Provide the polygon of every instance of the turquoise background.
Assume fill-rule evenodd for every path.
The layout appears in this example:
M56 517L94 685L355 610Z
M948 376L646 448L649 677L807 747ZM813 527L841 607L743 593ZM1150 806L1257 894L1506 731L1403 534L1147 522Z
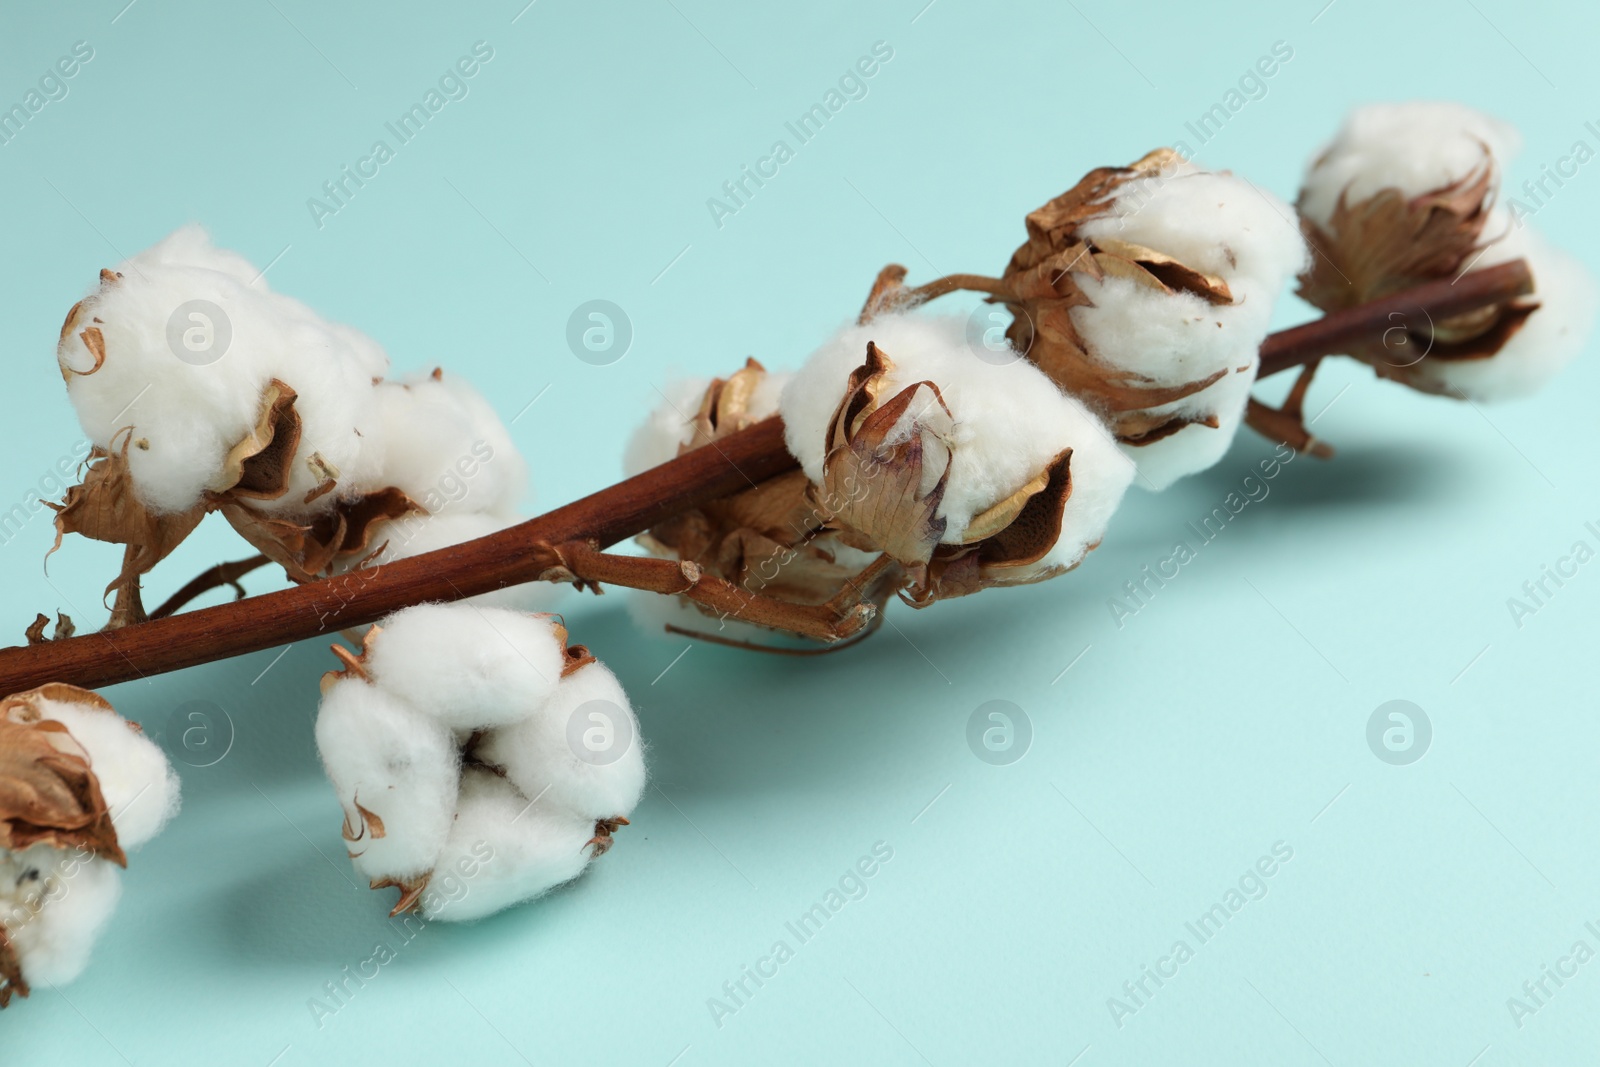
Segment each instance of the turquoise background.
M571 889L469 927L428 926L319 1030L307 1001L395 934L340 855L339 814L311 742L319 674L334 665L324 639L111 689L119 710L160 732L189 700L220 706L236 734L220 763L183 768L184 813L131 863L121 907L84 978L0 1015L0 1061L8 1064L601 1063L1437 1064L1458 1067L1593 1062L1600 963L1588 962L1519 1027L1506 1004L1600 921L1594 660L1600 563L1589 563L1519 629L1506 602L1597 525L1594 405L1600 369L1592 350L1539 399L1477 410L1330 366L1311 396L1336 460L1299 459L1120 630L1106 603L1235 488L1270 448L1246 433L1224 463L1160 496L1133 493L1084 567L1046 585L891 615L894 627L838 657L788 660L640 634L618 594L566 604L573 632L618 671L639 707L654 783L615 850ZM1291 199L1303 161L1358 101L1455 97L1517 122L1528 136L1512 185L1565 154L1597 112L1594 7L1487 0L990 5L957 0L760 5L681 0L354 5L96 0L0 15L0 102L10 105L80 39L95 56L0 154L7 259L0 329L6 364L1 510L21 500L80 439L51 354L62 315L106 267L193 219L270 271L270 284L380 339L400 371L443 365L478 382L508 420L547 389L513 426L546 509L613 481L626 434L675 375L732 371L748 355L789 367L857 307L878 267L899 260L920 280L951 270L997 271L1021 236L1021 216L1085 172L1172 141L1280 39L1295 54L1199 154ZM58 606L93 625L116 550L72 542L41 568L51 525L41 514L0 548L9 634ZM433 121L319 230L305 204L480 39L495 55ZM705 203L881 40L894 55L821 133L718 229ZM594 297L622 305L636 334L624 360L601 368L576 360L563 340L569 313ZM1536 223L1594 263L1600 164L1589 164L1538 212ZM966 745L968 716L991 699L1023 708L1034 736L1019 763L986 765ZM1413 700L1432 721L1431 748L1408 767L1380 762L1365 740L1374 708ZM784 929L880 840L894 855L807 945ZM248 553L212 519L148 581L150 604L210 563ZM1203 946L1186 929L1280 841L1293 857ZM719 1028L706 1003L782 938L795 954ZM1120 1026L1107 1003L1181 938L1195 953ZM1289 298L1284 325L1309 313Z

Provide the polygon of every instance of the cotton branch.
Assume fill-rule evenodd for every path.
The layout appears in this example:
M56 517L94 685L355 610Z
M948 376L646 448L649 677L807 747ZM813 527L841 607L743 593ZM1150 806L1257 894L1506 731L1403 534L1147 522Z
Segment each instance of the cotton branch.
M372 622L417 602L456 600L531 581L579 579L680 593L745 622L779 621L770 599L702 576L691 582L675 562L661 566L599 551L678 514L796 468L797 464L785 447L781 420L773 417L537 518L476 540L285 590L96 633L0 650L0 693L24 691L55 680L95 688L241 655ZM1394 328L1396 314L1446 318L1529 293L1532 282L1527 265L1519 260L1463 276L1454 283L1436 282L1269 336L1262 348L1262 376L1304 364ZM834 641L858 632L872 617L848 590L827 604L788 613L803 632ZM551 546L583 546L563 564L552 565ZM967 277L951 276L920 290L966 288Z

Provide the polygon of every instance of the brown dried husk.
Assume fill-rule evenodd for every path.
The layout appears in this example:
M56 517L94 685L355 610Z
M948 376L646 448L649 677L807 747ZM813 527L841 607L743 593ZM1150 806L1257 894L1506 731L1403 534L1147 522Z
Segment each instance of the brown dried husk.
M1071 319L1071 308L1094 306L1077 281L1080 274L1098 280L1112 275L1164 293L1188 292L1218 306L1233 303L1233 296L1224 279L1198 270L1158 250L1106 237L1089 238L1079 232L1085 223L1105 216L1125 183L1152 178L1181 159L1172 149L1157 149L1127 167L1104 167L1091 171L1076 185L1025 217L1028 239L1015 251L1002 277L1008 295L1003 301L1014 317L1007 335L1013 345L1068 393L1096 409L1122 443L1133 445L1150 444L1191 424L1218 425L1216 413L1176 415L1155 410L1199 393L1224 376L1226 370L1194 381L1163 381L1116 366L1092 352Z
M10 940L4 925L0 925L0 1010L8 1007L13 995L29 997L31 990L22 973L20 959Z
M54 683L0 700L0 848L16 851L42 843L58 849L81 849L126 867L110 813L88 755L62 722L48 718L41 702L48 700L67 702L105 714L116 714L98 694L62 683Z
M910 581L899 595L915 608L990 588L1035 583L1064 573L1066 565L1041 563L1060 537L1065 507L1071 493L1071 449L1062 450L1036 477L968 522L961 544L943 544L948 522L937 514L949 476L950 452L938 436L949 427L950 413L932 382L914 383L885 401L880 399L893 363L870 341L865 362L853 371L829 429L824 464L823 500L846 501L845 506L824 509L845 540L865 549L887 552L905 571ZM923 395L931 397L912 420L909 432L902 426L912 403Z

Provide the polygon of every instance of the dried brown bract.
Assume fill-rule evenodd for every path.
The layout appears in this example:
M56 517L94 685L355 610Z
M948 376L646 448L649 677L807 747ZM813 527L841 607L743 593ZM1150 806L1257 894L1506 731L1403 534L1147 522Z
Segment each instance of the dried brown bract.
M108 807L87 753L61 722L43 717L38 701L46 699L75 703L111 714L110 705L92 692L60 683L5 698L0 704L0 848L17 851L42 842L58 849L80 848L125 866L127 860L119 844Z

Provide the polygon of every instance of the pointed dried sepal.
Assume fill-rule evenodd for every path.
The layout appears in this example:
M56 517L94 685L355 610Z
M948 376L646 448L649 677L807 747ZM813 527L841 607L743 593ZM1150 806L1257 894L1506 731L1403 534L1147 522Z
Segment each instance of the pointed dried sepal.
M690 442L679 446L679 455L711 443L744 429L758 420L749 416L751 396L767 376L765 368L753 358L748 358L745 366L726 379L714 379L704 394L699 408L692 422L694 433Z
M410 878L375 878L370 880L369 887L373 890L396 888L400 890L400 897L388 915L392 918L408 911L417 909L421 898L428 885L432 875L432 871Z
M967 526L968 542L958 546L940 545L922 579L901 593L902 600L921 608L940 600L969 595L985 589L1036 583L1070 570L1069 564L1045 561L1061 536L1065 508L1072 492L1071 465L1072 451L1069 447L1056 456L1044 471L1015 494L978 516Z
M850 545L885 552L914 575L922 573L946 531L946 520L938 514L949 475L952 415L935 383L924 381L907 386L885 403L878 400L893 363L870 341L865 362L851 373L845 392L833 415L826 440L823 481L812 493L819 513Z
M139 576L147 572L181 543L203 518L208 506L203 503L181 513L156 513L147 508L138 497L127 459L132 441L131 427L114 452L96 446L89 455L82 483L69 488L62 503L46 503L55 513L56 539L49 553L57 550L66 534L77 534L95 540L127 546L121 573L106 591L131 585L136 590Z
M326 694L333 685L341 680L357 678L370 683L371 679L367 667L372 651L373 642L382 631L382 627L373 623L362 636L362 652L358 655L344 645L336 644L330 646L331 650L344 666L341 670L324 672L319 682L320 692Z
M585 847L592 846L591 858L597 858L605 854L613 845L615 831L621 826L630 825L630 821L621 815L597 820L595 824L595 834L589 841L585 842Z
M20 959L8 936L5 926L0 924L0 1010L8 1007L13 995L25 998L29 996L31 990L22 973Z

